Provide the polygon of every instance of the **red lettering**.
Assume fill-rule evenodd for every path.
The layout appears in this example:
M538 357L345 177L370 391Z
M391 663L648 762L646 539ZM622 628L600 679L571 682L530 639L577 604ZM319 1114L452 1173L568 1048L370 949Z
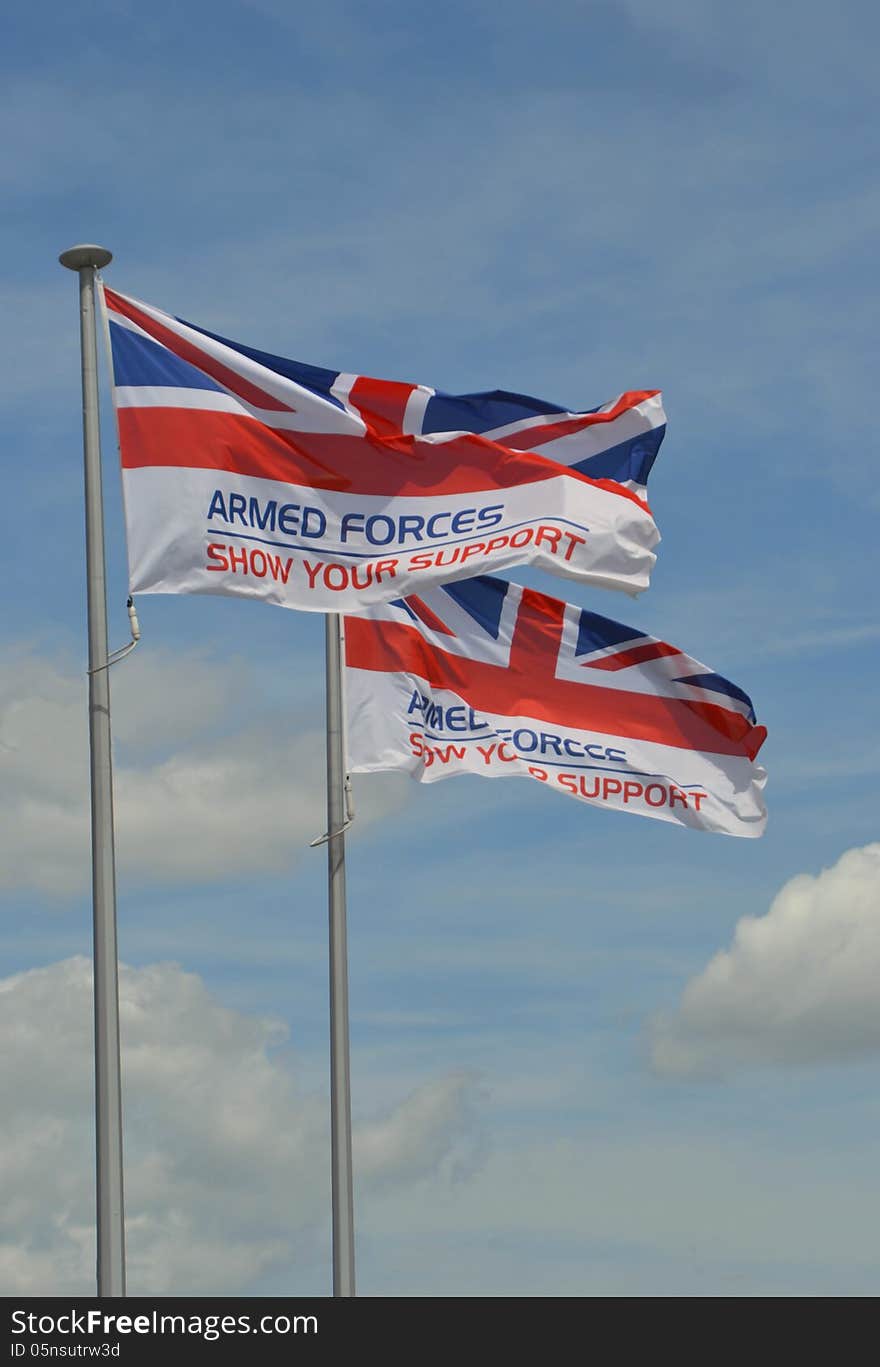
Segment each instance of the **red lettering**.
M602 781L602 799L606 801L610 794L616 794L622 792L622 784L619 779L611 777L605 777Z
M707 793L697 792L693 792L691 795L694 800L696 810L700 812L701 808L700 805L702 800L707 797Z
M318 562L314 567L305 559L303 563L309 582L309 588L312 589L315 587L315 581L318 574L323 567L323 562Z
M441 763L445 764L449 763L451 758L455 758L461 760L465 758L466 752L466 747L454 745L448 745L436 750L437 756Z
M550 542L551 549L551 553L556 554L558 545L562 534L560 529L548 526L542 525L538 528L535 540L536 549L544 540Z
M504 762L513 762L518 758L517 753L514 749L510 755L503 754L504 750L507 745L506 741L499 744L497 753L500 760Z
M655 783L647 785L644 795L646 803L654 808L665 804L667 795L665 787L660 784ZM659 792L660 795L658 800L653 800L650 794L654 791Z
M586 539L569 532L562 533L567 539L569 543L568 548L565 553L564 558L566 561L570 561L576 544L582 545L586 544Z
M259 549L240 549L213 542L207 549L208 559L214 562L205 566L206 570L214 572L229 570L234 573L251 573L261 579L271 572L273 578L287 584L294 559L288 557L284 563L279 556L264 552Z
M463 548L461 558L462 563L472 556L485 552L486 548L485 543L470 543Z
M378 561L375 568L376 576L376 582L381 583L383 573L387 573L391 579L395 577L399 561L395 558Z
M349 573L347 567L335 562L327 564L324 569L324 583L331 591L341 591L348 587L349 579ZM331 575L334 570L340 577L340 581L336 583L332 582Z
M641 795L643 791L643 787L640 783L633 781L625 781L623 787L623 799L624 803L628 802L631 797L637 797Z
M549 776L545 770L536 766L529 766L528 771L531 776L539 781L546 782Z
M433 563L439 566L451 565L456 562L459 558L461 550L461 546L456 546L448 550L442 549L437 552L434 557Z
M669 803L671 809L675 807L677 800L683 807L687 808L687 795L681 790L670 784L669 797Z
M496 747L494 742L488 748L488 749L480 745L476 747L479 754L483 757L485 762L489 764L491 760L491 757Z
M282 564L280 557L270 553L268 556L269 566L273 579L277 580L280 579L285 585L288 581L291 568L293 563L292 558L287 558L286 564Z
M530 527L526 527L518 530L510 537L510 544L512 548L520 548L526 545L532 540L534 533L534 529Z

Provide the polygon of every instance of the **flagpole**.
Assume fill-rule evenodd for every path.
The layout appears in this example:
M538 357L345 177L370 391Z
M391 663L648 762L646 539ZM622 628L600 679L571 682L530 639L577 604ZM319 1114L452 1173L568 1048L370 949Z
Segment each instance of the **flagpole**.
M89 677L89 719L91 774L91 824L93 919L97 1238L97 1293L103 1297L125 1297L125 1266L121 1094L110 706L103 511L95 316L95 271L113 259L110 251L95 245L78 245L60 254L60 264L79 274L82 375Z
M345 829L347 825L345 733L342 669L342 616L334 613L325 615L328 877L330 969L331 1124L333 1297L354 1297L355 1291L354 1229L351 1123L345 857Z

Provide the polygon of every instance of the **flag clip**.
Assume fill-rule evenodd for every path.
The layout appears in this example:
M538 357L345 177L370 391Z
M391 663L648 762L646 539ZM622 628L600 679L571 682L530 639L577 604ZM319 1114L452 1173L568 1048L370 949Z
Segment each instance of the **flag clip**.
M320 846L336 836L341 835L351 827L353 823L353 818L345 821L344 824L332 833L328 832L310 841L309 846L313 848Z
M141 633L133 598L129 596L127 600L127 609L130 623L131 639L126 645L110 653L105 663L87 670L87 675L93 675L119 662L129 654L139 642Z

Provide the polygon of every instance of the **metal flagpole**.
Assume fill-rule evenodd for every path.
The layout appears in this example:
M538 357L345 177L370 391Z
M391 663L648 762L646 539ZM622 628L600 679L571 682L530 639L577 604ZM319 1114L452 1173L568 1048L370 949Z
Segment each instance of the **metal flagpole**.
M79 273L82 376L89 670L89 726L90 732L94 987L97 1212L97 1295L118 1298L125 1295L125 1265L120 1060L110 713L104 538L95 317L95 272L113 259L110 251L95 245L78 245L60 254L61 265Z
M327 751L327 823L330 971L331 1129L333 1263L333 1297L353 1297L355 1293L353 1192L351 1124L345 858L345 830L349 822L346 801L346 767L342 667L342 620L339 614L325 615Z

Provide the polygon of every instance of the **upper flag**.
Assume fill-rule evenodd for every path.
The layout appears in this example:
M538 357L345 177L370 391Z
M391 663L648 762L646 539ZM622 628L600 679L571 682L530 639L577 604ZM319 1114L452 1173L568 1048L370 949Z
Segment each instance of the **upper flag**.
M636 593L647 587L658 534L644 495L647 476L666 427L659 393L631 392L596 410L571 413L541 400L503 392L452 396L421 386L335 372L281 358L235 343L105 287L124 489L131 591L135 592L216 593L254 597L290 608L353 612L485 569L528 563L594 585Z
M465 772L494 777L519 774L589 803L728 835L759 836L767 817L762 801L766 772L754 762L767 733L756 721L750 698L737 686L666 642L571 604L496 578L481 577L443 586L345 619L346 679L351 770L363 772L401 768L423 782Z

